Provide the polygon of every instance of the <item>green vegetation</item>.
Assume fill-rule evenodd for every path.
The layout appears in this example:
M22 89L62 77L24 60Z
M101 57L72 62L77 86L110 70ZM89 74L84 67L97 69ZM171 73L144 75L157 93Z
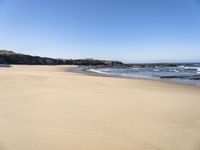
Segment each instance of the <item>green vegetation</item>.
M0 50L0 54L10 55L11 54L17 54L15 52L6 50Z
M125 65L121 62L117 61L98 60L93 60L92 58L86 59L78 59L74 60L70 59L59 59L36 56L33 56L24 54L16 53L12 51L2 50L0 50L0 64L20 64L37 65L74 65L95 66L121 66Z

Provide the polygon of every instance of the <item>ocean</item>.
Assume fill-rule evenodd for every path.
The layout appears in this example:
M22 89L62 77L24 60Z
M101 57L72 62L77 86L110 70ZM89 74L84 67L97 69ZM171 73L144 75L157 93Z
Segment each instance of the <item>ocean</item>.
M129 77L140 79L158 80L176 83L187 84L200 86L200 63L182 63L184 64L180 64L174 67L166 66L144 67L121 67L104 68L90 69L87 71L94 72L100 74L108 75L112 76Z

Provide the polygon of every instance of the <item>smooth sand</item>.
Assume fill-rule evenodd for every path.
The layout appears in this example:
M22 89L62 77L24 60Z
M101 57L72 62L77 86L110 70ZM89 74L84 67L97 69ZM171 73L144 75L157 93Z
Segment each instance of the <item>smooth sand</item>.
M102 77L83 75L76 73L64 72L65 68L71 68L67 66L15 66L8 68L0 67L0 150L200 150L200 87L196 87L172 84L153 81L149 81L114 78L110 77Z

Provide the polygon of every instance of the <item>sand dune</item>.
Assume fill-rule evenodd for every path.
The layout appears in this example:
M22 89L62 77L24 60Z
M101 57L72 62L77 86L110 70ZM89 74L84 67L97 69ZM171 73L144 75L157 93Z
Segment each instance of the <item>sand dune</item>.
M200 88L196 87L172 84L153 81L149 81L104 77L91 76L68 72L64 71L71 68L68 66L13 66L11 67L0 67L0 150L200 150Z

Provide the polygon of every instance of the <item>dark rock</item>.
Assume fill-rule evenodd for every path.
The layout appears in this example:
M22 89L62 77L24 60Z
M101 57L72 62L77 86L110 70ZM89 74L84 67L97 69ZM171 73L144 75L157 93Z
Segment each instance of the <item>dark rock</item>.
M178 78L183 79L188 77L182 76L162 76L159 78L164 79L171 79Z
M150 63L146 64L126 64L126 66L131 67L150 67L148 68L153 67L175 67L179 66L179 64L173 63L154 63L148 64Z

